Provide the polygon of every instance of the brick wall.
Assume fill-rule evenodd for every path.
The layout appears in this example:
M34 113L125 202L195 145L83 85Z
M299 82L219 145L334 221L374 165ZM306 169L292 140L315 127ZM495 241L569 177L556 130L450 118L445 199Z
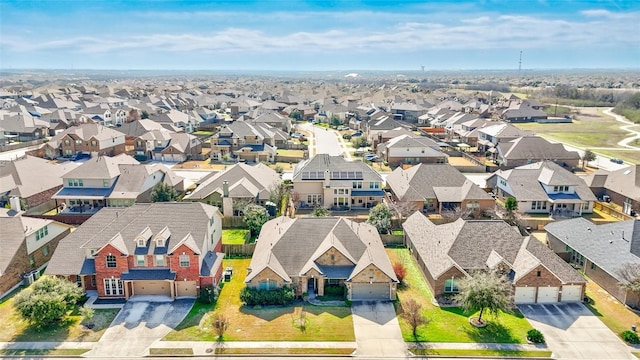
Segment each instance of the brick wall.
M128 257L126 255L122 255L120 251L114 248L112 245L108 244L98 253L94 257L95 261L97 289L100 297L105 297L103 282L103 279L108 278L121 278L121 274L129 271ZM116 268L108 268L106 265L106 257L109 253L116 256ZM121 297L125 295L110 295L110 297Z
M611 202L622 207L623 207L624 203L627 198L626 196L620 194L607 189L605 189L604 194L610 196L611 200ZM637 211L640 211L640 199L634 199L636 200L632 200L632 208Z
M199 281L200 267L200 259L198 255L194 253L195 252L185 245L182 245L176 249L173 254L168 256L168 263L171 270L176 273L176 281L182 281L185 279L189 281ZM189 267L180 267L180 256L184 253L189 255L190 265Z
M71 230L67 230L62 233L47 243L49 251L45 257L42 246L31 254L34 259L34 266L31 266L29 259L29 255L27 252L26 241L23 241L8 265L6 270L0 277L0 294L4 293L23 280L23 276L24 274L40 267L48 262L55 251L60 240L69 234Z
M431 274L427 272L426 275L427 281L432 288L432 293L436 296L444 293L445 287L445 281L452 278L461 279L466 277L461 271L454 267L452 267L436 279L429 281L431 277Z
M58 190L62 188L62 185L49 189L25 198L26 204L29 209L47 202L51 200L51 198Z
M538 264L538 266L518 280L514 286L544 287L550 286L553 287L559 287L563 284L557 277L543 266ZM538 277L538 271L541 274Z
M583 268L585 275L600 286L615 298L624 303L626 295L626 291L618 286L618 281L599 267L595 266L593 270L590 265L592 264L589 260L585 259L585 265ZM637 296L630 296L628 300L627 299L627 304L633 306L637 305ZM633 303L629 303L630 300Z
M276 281L276 286L280 287L284 286L284 282L282 278L270 269L269 268L265 268L258 274L248 283L247 282L247 287L258 287L261 281L265 281L268 279L271 281Z

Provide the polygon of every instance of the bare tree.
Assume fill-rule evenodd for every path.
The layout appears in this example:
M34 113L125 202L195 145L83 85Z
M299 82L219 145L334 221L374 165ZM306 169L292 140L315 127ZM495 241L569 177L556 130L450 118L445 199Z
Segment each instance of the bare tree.
M622 280L620 281L619 286L624 289L636 292L640 292L640 264L626 263L618 270L618 274L619 274Z
M229 322L227 318L223 315L221 314L217 314L214 319L213 322L213 327L217 337L217 340L220 341L224 338L224 335L229 326Z
M417 336L417 330L420 325L428 324L430 322L422 313L422 305L412 298L411 298L406 301L401 302L402 310L401 317L406 320L412 329L412 333L415 339Z
M445 223L453 222L460 218L467 219L471 217L474 213L474 209L463 209L459 207L456 207L453 209L441 211L441 215Z

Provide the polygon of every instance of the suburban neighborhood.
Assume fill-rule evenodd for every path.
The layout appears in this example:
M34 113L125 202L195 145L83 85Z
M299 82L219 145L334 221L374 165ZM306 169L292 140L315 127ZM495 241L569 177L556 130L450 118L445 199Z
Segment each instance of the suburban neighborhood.
M134 70L62 67L0 66L0 321L0 358L313 357L373 359L451 358L494 359L640 359L640 99L640 74L636 68L600 67L523 68L522 49L515 70L430 70L426 65L357 71L341 66L312 70L286 65L316 57L307 45L314 31L273 38L265 31L229 28L233 34L203 40L181 32L152 39L139 35L141 47L163 45L168 58L177 48L185 53L171 66L151 47L149 66ZM276 29L285 18L318 23L318 17L357 24L374 13L413 17L403 9L425 12L407 3L392 11L378 4L362 5L363 12L347 11L342 21L334 18L341 5L332 4L322 11L295 10L297 3L282 13L264 10ZM219 18L250 14L237 22L263 22L262 15L245 9L193 12L200 4L186 3L184 12L149 12L134 16L159 18L157 24ZM138 45L87 39L81 54L99 58L102 51L112 55L115 65ZM212 61L237 61L240 70L250 61L279 70L200 71L189 66L195 53ZM375 52L362 50L370 59L397 54L400 65L410 53L399 38L386 38ZM385 36L383 30L356 39L342 51L346 62L364 44ZM1 45L12 65L16 53L34 51L26 45L18 49L8 31ZM608 10L584 9L579 16L627 19ZM442 27L408 22L396 27L413 29L402 37ZM327 29L331 36L321 42L333 55L333 39L354 35ZM37 45L39 51L56 48L60 39ZM235 44L235 36L259 44L257 48ZM492 20L488 16L460 22L481 25ZM500 15L500 22L512 22L511 15ZM457 68L449 58L443 69ZM273 66L276 57L285 67ZM299 44L294 54L287 48Z

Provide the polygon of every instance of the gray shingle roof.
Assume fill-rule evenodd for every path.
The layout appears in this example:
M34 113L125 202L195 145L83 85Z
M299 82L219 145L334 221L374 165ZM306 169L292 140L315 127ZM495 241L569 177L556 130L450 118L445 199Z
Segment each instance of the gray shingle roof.
M290 280L290 276L298 276L313 268L321 271L319 267L314 264L314 258L326 252L321 250L333 248L342 253L348 258L356 261L351 268L349 273L351 277L355 275L368 264L373 264L393 280L397 280L377 231L374 226L364 223L357 223L340 217L312 218L295 218L279 217L268 222L262 227L251 263L251 270L245 281L250 281L252 277L268 267L286 280Z
M46 270L47 274L60 275L68 275L79 274L83 266L89 250L95 250L99 249L109 242L119 233L128 254L136 254L136 244L134 240L146 227L150 228L152 235L158 234L167 226L170 230L171 236L163 248L168 249L172 248L189 234L194 238L195 244L202 253L205 249L200 248L207 240L207 230L210 218L219 212L217 208L206 204L184 202L186 203L166 203L136 204L127 208L103 208L73 232L61 240ZM146 254L154 254L156 249L155 241L148 241L146 248Z
M189 200L203 199L215 192L222 194L223 182L228 181L230 190L235 188L250 189L252 197L259 196L259 199L266 200L270 198L270 193L281 181L279 174L276 171L261 163L254 166L238 163L223 171L209 174L202 179L198 181L198 186L192 193L184 197ZM232 196L238 197L237 194Z
M544 227L547 232L579 253L618 280L622 280L618 273L621 267L628 263L635 264L640 264L640 220L631 220L600 225L596 225L582 217L551 223Z
M348 161L340 156L331 156L327 154L317 154L312 158L301 162L297 164L294 170L293 181L303 181L303 174L309 172L319 172L323 174L327 171L332 172L362 172L362 179L357 180L382 182L381 176L368 165L361 161ZM351 187L352 179L338 180L332 177L330 186L346 186ZM323 177L314 181L323 181Z
M534 160L532 161L547 160L561 161L564 160L580 160L580 155L575 151L567 151L562 143L552 143L538 136L524 136L508 142L499 143L496 148L500 156L508 160Z

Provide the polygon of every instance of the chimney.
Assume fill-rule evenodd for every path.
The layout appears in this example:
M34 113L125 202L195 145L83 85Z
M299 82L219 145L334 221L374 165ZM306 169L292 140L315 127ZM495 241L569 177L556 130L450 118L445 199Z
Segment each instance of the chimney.
M21 210L20 198L17 196L12 196L10 199L10 208L16 212L20 212Z
M224 180L223 183L223 197L229 197L229 185L227 180Z

